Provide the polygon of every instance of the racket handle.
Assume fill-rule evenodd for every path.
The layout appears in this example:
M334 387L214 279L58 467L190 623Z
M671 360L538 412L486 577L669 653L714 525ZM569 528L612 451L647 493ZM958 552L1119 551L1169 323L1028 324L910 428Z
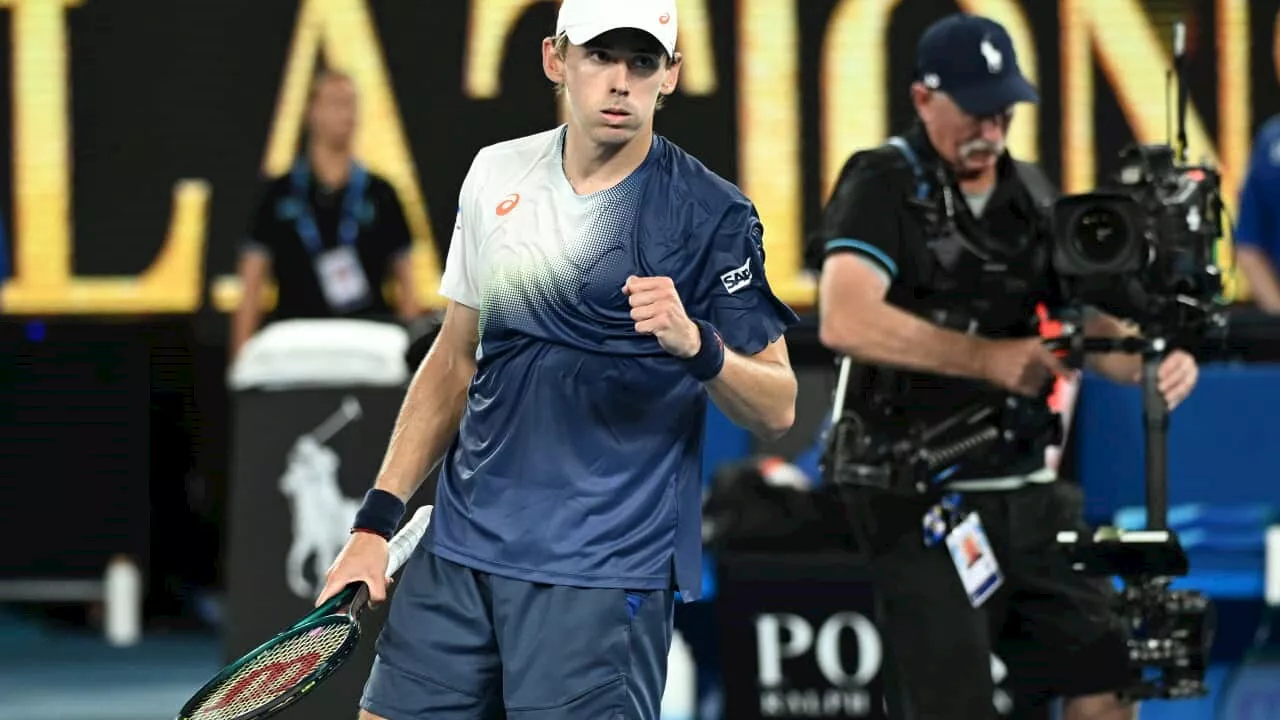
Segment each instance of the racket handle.
M432 506L423 506L418 509L412 517L390 541L388 549L389 558L386 575L390 577L402 567L423 537L430 521ZM367 607L369 600L369 591L364 582L353 582L306 616L299 623L330 614L343 607L349 607L349 613L354 616Z
M433 506L427 505L419 508L412 517L389 542L387 576L393 576L407 561L420 542L428 527L431 517Z
M364 582L353 584L356 586L350 603L348 613L353 617L357 617L368 607L370 596L368 587Z
M357 594L363 591L367 603L367 588L363 582L352 582L328 600L299 620L293 627L297 626L314 619L334 613L340 608L345 607L354 602Z

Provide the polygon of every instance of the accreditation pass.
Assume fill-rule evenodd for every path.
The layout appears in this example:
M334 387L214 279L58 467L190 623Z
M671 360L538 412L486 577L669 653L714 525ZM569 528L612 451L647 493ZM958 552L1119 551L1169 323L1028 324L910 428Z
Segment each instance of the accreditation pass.
M980 607L1002 585L1003 579L1001 571L977 513L971 513L947 535L946 544L973 607Z

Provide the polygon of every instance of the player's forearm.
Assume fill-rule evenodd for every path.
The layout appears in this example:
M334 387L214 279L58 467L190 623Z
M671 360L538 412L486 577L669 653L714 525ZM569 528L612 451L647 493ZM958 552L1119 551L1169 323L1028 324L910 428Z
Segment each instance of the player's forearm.
M375 484L376 488L392 493L407 503L416 492L429 472L443 457L456 434L466 405L467 390L475 370L474 360L457 353L443 352L434 347L419 368L410 385L395 424L386 454Z
M1271 262L1259 251L1251 247L1240 247L1237 251L1237 262L1248 283L1253 298L1259 308L1267 312L1280 313L1280 283Z
M867 363L893 366L923 372L979 379L983 377L982 351L984 341L979 337L941 328L884 302L862 304L858 308L834 312L825 310L820 325L820 342L834 352Z
M713 401L730 420L761 437L771 439L779 437L787 432L794 422L797 391L797 380L789 365L740 355L726 349L724 365L719 375L707 382L706 386Z

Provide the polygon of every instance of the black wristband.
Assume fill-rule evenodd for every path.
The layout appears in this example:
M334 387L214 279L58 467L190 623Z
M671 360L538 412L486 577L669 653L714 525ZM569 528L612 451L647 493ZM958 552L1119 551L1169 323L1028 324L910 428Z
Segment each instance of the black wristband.
M725 350L723 342L719 334L712 325L704 321L695 319L693 321L699 329L701 340L701 346L698 353L691 357L684 360L685 366L688 371L693 377L701 382L706 382L717 376L723 368L725 357Z
M398 528L405 511L405 504L394 494L376 488L367 491L362 504L356 514L352 529L370 532L381 536L389 540Z

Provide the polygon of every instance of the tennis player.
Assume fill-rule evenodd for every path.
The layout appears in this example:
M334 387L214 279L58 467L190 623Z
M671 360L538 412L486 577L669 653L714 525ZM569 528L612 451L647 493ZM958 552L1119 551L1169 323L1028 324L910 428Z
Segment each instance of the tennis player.
M658 101L675 90L680 68L675 0L564 0L555 36L542 42L544 73L566 96L570 113L565 127L484 148L476 157L461 187L460 208L441 286L450 303L438 338L412 381L375 486L366 496L349 542L329 573L321 602L351 581L366 581L375 601L385 597L387 541L427 471L442 460L432 526L402 573L361 703L364 720L454 720L503 717L565 720L658 719L677 590L684 602L700 597L701 441L708 396L735 422L763 437L781 436L794 422L796 384L782 332L797 316L774 296L765 277L761 219L740 191L652 129Z

